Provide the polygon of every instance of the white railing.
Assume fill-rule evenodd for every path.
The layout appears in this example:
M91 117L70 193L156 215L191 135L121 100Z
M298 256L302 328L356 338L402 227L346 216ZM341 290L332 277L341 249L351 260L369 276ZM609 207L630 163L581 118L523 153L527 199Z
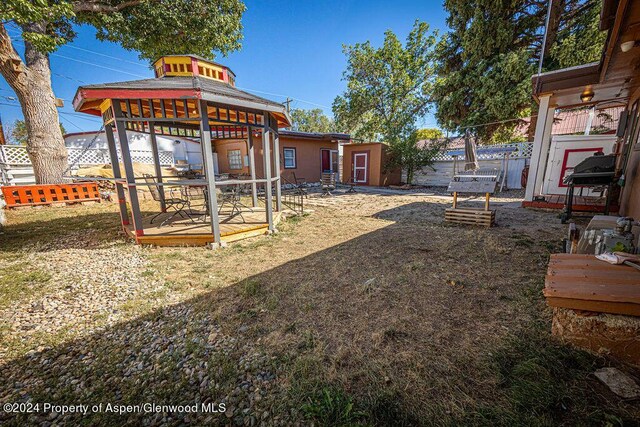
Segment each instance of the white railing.
M89 148L90 149L78 148L67 148L68 154L68 163L74 167L82 165L111 164L109 153L107 149ZM3 164L17 166L23 166L32 165L27 153L26 147L14 145L0 145L0 163ZM133 162L149 164L154 164L152 152L147 150L131 150L130 153ZM160 164L163 166L171 166L175 163L172 151L159 151ZM117 156L121 160L120 151Z
M518 143L499 144L487 146L477 146L477 154L478 160L482 160L503 159L505 152L508 158L527 158L531 157L532 149L532 143L528 142L522 142ZM458 149L444 149L443 152L435 156L434 161L450 161L454 159L454 156L450 153L456 151L463 153L457 156L458 160L464 160L464 148ZM500 151L508 148L513 151ZM488 152L483 153L483 149L489 149Z

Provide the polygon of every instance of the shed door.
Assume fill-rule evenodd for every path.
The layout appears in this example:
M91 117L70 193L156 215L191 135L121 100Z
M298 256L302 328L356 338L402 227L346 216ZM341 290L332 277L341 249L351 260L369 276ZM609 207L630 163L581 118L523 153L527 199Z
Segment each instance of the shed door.
M354 182L359 183L366 183L368 180L367 172L368 174L368 153L354 153L353 156L354 161L353 174Z

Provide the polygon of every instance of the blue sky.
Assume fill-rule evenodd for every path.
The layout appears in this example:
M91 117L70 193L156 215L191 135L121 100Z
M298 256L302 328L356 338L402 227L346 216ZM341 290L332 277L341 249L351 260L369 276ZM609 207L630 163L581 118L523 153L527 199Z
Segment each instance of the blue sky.
M292 108L322 108L330 116L332 100L344 90L345 84L341 79L346 63L342 48L342 44L352 44L369 40L376 45L380 45L385 31L390 29L404 39L417 19L428 22L432 29L439 29L442 33L446 28L446 15L440 2L420 0L373 1L351 0L310 1L305 0L246 1L247 9L243 17L244 37L242 49L226 57L218 56L217 61L229 66L237 75L236 86L282 103L287 95L293 99ZM138 60L136 52L128 52L115 44L100 42L95 39L95 31L89 26L78 28L78 36L74 42L59 49L51 58L53 88L57 97L65 99L65 106L61 110L61 120L68 132L97 129L100 125L99 119L74 112L70 102L79 85L154 77L147 62ZM3 104L17 104L16 100L7 99L15 96L7 84L0 76L0 114L5 125L22 116L20 108ZM428 115L421 126L435 126L435 120ZM14 37L19 31L9 25L8 30ZM16 47L21 51L21 44L18 40Z

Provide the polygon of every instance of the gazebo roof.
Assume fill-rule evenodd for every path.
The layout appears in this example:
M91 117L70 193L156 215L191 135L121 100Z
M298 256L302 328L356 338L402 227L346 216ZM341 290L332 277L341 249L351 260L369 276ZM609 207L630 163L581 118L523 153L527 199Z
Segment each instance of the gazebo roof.
M273 114L278 120L278 127L289 127L292 123L283 104L260 97L236 88L227 83L200 76L165 76L165 77L128 81L87 85L79 87L74 98L73 104L76 111L101 116L100 105L107 99L201 99L221 105L236 107L259 112L267 111Z

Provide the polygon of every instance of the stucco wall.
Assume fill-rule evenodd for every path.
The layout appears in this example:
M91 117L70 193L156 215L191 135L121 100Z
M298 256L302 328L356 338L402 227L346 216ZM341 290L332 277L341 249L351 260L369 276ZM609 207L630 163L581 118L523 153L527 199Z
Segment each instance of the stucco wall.
M386 146L381 143L359 143L355 144L348 144L343 146L343 167L344 173L342 179L343 183L349 181L353 175L354 165L353 153L368 152L367 182L359 185L381 186L396 185L400 183L402 178L400 170L385 171L385 166L387 158L387 153Z
M321 150L325 149L338 150L338 142L314 140L314 139L300 139L280 136L280 149L281 177L294 183L293 174L299 179L303 178L308 182L319 182L321 175ZM215 149L218 154L218 163L220 173L249 173L248 163L246 163L247 147L246 141L242 140L234 141L214 141ZM264 172L262 142L261 137L254 139L254 147L256 159L256 176L260 178L264 177ZM243 170L233 170L229 169L228 155L228 150L240 149L244 165ZM284 169L284 148L296 148L296 167L292 169Z

